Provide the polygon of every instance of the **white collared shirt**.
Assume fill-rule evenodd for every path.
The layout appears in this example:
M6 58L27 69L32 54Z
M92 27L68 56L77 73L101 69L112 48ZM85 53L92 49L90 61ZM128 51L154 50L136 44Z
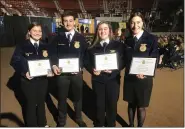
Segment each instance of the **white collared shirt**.
M69 32L71 34L71 35L70 39L71 37L71 41L75 33L75 30L71 30L73 31L67 32L65 32L67 39L68 37Z
M30 38L30 41L33 45L34 47L34 43L37 43L39 47L39 40L37 41L33 40L35 39Z
M143 35L144 31L142 29L142 31L137 34L138 35L133 35L133 37L135 37L139 40L142 35Z
M103 43L106 42L108 45L110 41L111 40L107 39L105 40L100 41L101 46L103 47Z

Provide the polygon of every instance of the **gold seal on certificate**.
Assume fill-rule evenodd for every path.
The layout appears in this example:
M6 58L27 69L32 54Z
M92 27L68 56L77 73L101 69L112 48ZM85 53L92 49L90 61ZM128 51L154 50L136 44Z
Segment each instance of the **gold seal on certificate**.
M66 73L79 72L79 58L62 58L64 59L59 59L59 68L63 69L62 70L62 73Z
M45 59L47 60L32 60L28 61L28 65L30 74L31 77L44 76L46 76L48 74L48 70L51 70L50 62L49 59Z
M112 53L108 54L95 54L95 69L98 70L113 70L118 69L117 54L118 53Z
M146 76L154 76L156 65L156 58L147 58L133 57L131 64L131 65L130 69L129 74L142 74Z

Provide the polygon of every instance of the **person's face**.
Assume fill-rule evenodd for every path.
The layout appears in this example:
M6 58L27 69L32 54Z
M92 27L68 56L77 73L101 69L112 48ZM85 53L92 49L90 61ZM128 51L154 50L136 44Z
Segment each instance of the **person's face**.
M75 21L73 16L65 16L67 17L63 17L63 23L66 30L69 31L73 30L75 27Z
M167 43L168 39L167 36L164 36L164 41L166 41Z
M42 36L42 31L41 26L34 26L29 32L31 38L37 41L38 40L40 40Z
M109 38L109 34L110 30L108 25L104 23L104 24L99 25L98 30L98 34L101 40L104 40Z
M133 34L136 35L141 31L143 30L143 22L141 18L142 17L136 16L131 19L130 27Z

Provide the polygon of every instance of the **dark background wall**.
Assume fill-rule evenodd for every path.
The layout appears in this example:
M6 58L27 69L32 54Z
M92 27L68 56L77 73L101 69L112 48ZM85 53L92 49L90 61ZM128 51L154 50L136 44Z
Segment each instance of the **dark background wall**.
M27 31L28 25L33 22L37 22L41 24L42 25L43 35L43 40L47 40L46 39L51 32L52 18L47 18L35 17L13 16L3 16L5 17L0 17L0 47L9 47L17 45L15 44L20 44L24 41Z

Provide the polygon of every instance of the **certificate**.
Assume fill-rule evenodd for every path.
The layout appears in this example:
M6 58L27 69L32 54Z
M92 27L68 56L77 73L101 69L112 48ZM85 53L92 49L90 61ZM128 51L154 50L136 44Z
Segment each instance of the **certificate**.
M95 69L98 70L113 70L118 69L117 54L118 53L113 53L109 54L95 54Z
M51 72L51 68L49 59L45 60L32 60L28 61L29 72L31 77L41 76L45 76L46 75L50 72Z
M131 65L130 69L129 74L142 74L148 76L154 76L154 74L156 66L156 58L141 58L133 57L131 64Z
M59 68L63 69L62 70L62 73L68 73L75 72L79 72L79 58L66 58L62 59L59 59Z

